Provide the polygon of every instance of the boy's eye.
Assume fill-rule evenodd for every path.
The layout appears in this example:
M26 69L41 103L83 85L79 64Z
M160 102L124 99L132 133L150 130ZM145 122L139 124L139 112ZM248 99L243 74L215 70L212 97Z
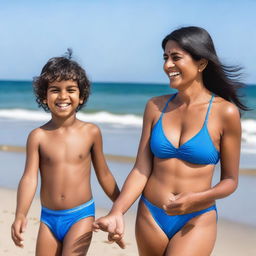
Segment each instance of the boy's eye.
M77 91L76 89L69 89L68 91L69 93L73 93Z
M56 93L60 90L55 89L50 89L50 92Z

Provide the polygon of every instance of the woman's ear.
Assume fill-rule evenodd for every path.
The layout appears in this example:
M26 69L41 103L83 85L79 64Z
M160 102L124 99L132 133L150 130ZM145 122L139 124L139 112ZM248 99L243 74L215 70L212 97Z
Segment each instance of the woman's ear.
M208 63L208 60L207 60L203 58L199 60L198 71L201 72L205 69Z

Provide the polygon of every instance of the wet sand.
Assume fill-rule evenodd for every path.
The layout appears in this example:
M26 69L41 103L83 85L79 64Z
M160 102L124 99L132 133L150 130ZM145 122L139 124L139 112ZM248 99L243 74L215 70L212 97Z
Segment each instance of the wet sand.
M256 171L255 168L250 169L244 168L240 168L240 174L241 174L238 191L233 195L223 200L218 200L217 204L219 209L218 234L213 256L249 256L256 255L256 222L253 225L239 223L243 220L248 219L248 214L251 213L251 218L248 223L255 222L254 205L250 198L255 196ZM25 236L24 249L16 248L11 239L10 228L14 218L16 203L16 188L24 167L25 150L25 146L18 146L0 145L1 167L0 180L0 198L0 256L27 255L35 255L35 248L40 216L40 201L38 197L38 192L33 202L28 215L28 224ZM88 255L91 256L99 255L110 256L133 256L138 255L135 238L134 230L136 203L126 215L126 226L125 239L128 247L124 250L120 249L116 244L107 244L107 235L103 232L99 232L94 234ZM123 182L134 162L136 158L127 156L120 156L112 154L107 154L106 157L109 162L110 167L120 186ZM104 194L93 174L92 177L92 185L96 203L96 217L105 215L108 211L104 208L109 208L111 204ZM224 219L223 216L230 216L230 212L233 215L236 222ZM217 172L216 178L217 180L219 175Z

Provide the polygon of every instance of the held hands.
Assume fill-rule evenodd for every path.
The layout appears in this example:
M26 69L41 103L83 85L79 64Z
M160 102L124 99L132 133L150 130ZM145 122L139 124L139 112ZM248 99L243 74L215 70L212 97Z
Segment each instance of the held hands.
M185 193L181 193L176 195L172 194L171 195L168 200L168 203L165 205L163 205L163 208L168 215L177 215L186 214L194 211L195 209L196 197L196 193L187 192Z
M125 243L123 239L124 228L124 224L123 215L121 214L109 214L109 215L97 219L93 224L93 231L98 232L96 231L101 230L107 232L108 232L108 239L110 243L116 242L120 248L124 249L125 247Z
M23 248L24 246L23 241L24 243L23 235L22 235L25 231L27 224L27 220L25 216L24 215L20 215L16 217L15 220L12 225L11 229L11 233L12 239L14 242L16 246Z

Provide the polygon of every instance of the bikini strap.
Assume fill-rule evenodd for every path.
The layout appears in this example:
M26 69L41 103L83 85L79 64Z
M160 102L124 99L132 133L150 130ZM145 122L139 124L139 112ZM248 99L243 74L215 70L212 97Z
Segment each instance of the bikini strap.
M165 105L165 106L162 111L160 118L161 118L164 113L165 113L166 109L167 108L170 101L174 98L176 98L174 97L178 94L176 93L172 95L168 100Z
M214 99L214 94L212 94L212 96L210 100L206 115L205 120L205 124L209 123L208 122L208 118L209 114L212 104L212 103Z

